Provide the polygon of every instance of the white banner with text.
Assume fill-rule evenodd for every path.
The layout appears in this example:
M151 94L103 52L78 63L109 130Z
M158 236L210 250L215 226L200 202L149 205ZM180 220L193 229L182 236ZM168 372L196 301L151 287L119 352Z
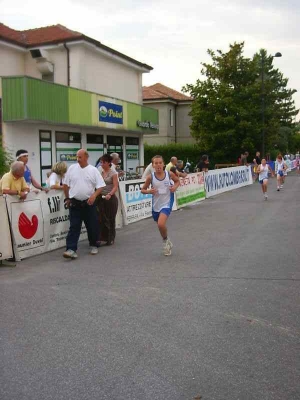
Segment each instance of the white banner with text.
M137 179L139 180L120 181L119 186L122 204L124 220L124 224L127 225L131 223L136 222L149 217L152 215L152 195L150 194L145 195L141 193L141 189L145 181L145 180Z
M208 171L205 175L205 182L206 198L228 191L236 189L245 186L250 185L253 183L251 171L251 166L239 166L237 167L225 168L221 169Z

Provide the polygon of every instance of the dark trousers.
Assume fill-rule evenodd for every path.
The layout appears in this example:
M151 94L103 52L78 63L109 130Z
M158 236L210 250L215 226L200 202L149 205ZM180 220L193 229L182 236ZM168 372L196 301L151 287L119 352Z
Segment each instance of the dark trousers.
M83 221L87 230L88 238L90 246L98 247L97 243L99 234L99 228L97 210L95 203L91 206L87 204L83 207L70 207L69 211L70 221L70 226L68 234L66 240L66 248L75 251L77 251L78 242L82 225Z

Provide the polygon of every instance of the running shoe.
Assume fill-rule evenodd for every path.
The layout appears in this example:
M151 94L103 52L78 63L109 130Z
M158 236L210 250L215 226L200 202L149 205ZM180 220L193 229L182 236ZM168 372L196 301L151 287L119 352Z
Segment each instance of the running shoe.
M98 254L98 248L96 247L91 247L90 249L90 253L91 255L95 255Z
M281 184L280 189L283 189L283 185L282 186Z
M277 191L280 191L280 189L281 188L277 187Z
M78 256L76 252L70 249L69 249L63 253L63 257L66 258L74 259L78 258Z
M165 256L170 256L172 253L171 248L172 250L173 245L171 241L169 240L171 239L167 239L164 243L164 245L163 252Z
M266 194L265 193L264 200L268 200L268 195Z

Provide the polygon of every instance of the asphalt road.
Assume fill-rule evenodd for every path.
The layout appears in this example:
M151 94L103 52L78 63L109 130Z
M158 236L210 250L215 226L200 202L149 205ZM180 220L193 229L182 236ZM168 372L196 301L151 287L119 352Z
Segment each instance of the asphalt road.
M161 253L162 245L154 222L149 219L129 226L118 232L116 245L101 248L98 256L89 256L87 242L81 243L78 261L63 260L61 250L22 261L17 268L0 268L0 398L4 400L191 400L195 399L210 400L300 400L300 221L299 212L300 176L290 175L283 191L277 193L275 180L270 180L269 201L263 201L259 183L205 201L198 205L173 213L169 220L169 233L174 244L173 255L165 258Z

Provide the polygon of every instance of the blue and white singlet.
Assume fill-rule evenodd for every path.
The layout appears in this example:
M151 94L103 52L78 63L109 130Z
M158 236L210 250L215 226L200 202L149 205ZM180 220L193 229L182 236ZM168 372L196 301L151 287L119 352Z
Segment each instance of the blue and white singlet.
M162 209L167 208L172 209L173 204L174 200L174 193L170 192L170 187L173 183L168 172L164 170L165 176L163 179L159 179L155 176L155 172L152 173L152 187L157 189L157 193L153 195L152 202L152 210L155 212L160 212Z

